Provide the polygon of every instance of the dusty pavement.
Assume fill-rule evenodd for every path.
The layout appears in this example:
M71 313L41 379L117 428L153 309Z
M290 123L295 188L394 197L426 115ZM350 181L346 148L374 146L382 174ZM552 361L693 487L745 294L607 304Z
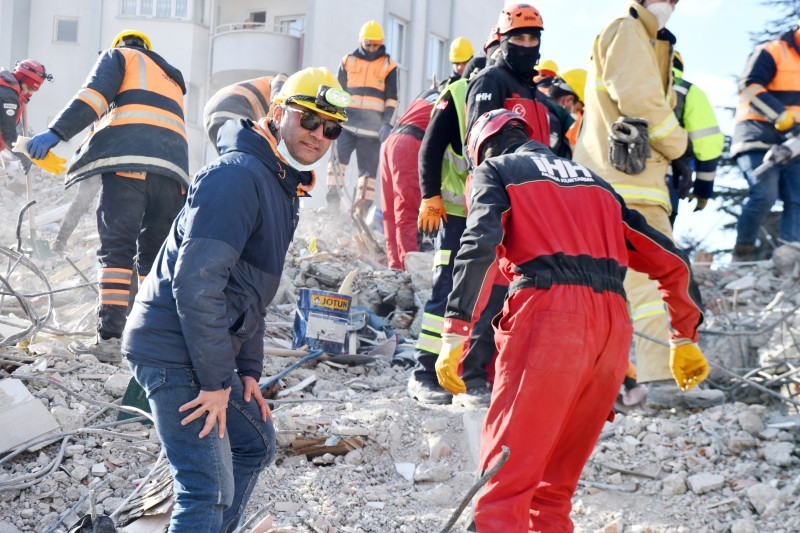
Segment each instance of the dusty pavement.
M799 321L792 311L800 304L800 253L785 249L773 263L696 269L709 310L705 327L717 332L701 337L708 359L742 376L748 371L755 382L766 386L772 395L734 381L718 370L707 383L711 407L653 405L618 417L605 428L575 496L572 516L578 531L631 532L663 531L800 532L800 415L776 394L794 400L800 390L793 379L800 357L795 339ZM247 511L252 523L272 524L270 531L413 532L439 531L474 480L474 441L481 414L449 406L421 407L404 392L409 370L386 355L378 355L370 362L351 366L333 360L298 369L283 380L274 411L279 447L274 463L261 476ZM23 531L63 531L89 510L92 488L97 513L113 514L152 471L161 449L152 429L139 423L117 423L113 406L123 395L131 374L125 364L101 364L90 356L75 357L66 346L92 328L94 294L89 286L54 294L51 327L40 330L30 342L0 348L1 377L17 377L61 426L46 444L35 445L31 451L0 453L0 533ZM406 275L382 270L355 248L347 219L305 210L286 264L282 287L268 316L267 345L286 348L298 287L335 288L355 269L356 303L386 319L400 339L412 343L418 327L419 309L430 287L429 269ZM90 280L94 278L93 253L96 242L92 216L86 216L73 237L67 254ZM84 283L63 259L32 260L56 289ZM65 195L54 179L37 175L40 213L64 203ZM22 203L17 178L4 178L10 181L0 188L0 209L14 214ZM5 278L19 292L37 292L39 282L21 268ZM265 356L265 375L274 375L296 360L292 357ZM12 247L16 216L7 215L0 226L3 246ZM36 419L6 421L5 434L40 422ZM18 305L6 299L0 316L20 317ZM57 227L52 223L39 229L38 237L52 240ZM45 306L44 297L31 297L34 306ZM454 530L464 531L464 517ZM168 499L168 487L157 493Z

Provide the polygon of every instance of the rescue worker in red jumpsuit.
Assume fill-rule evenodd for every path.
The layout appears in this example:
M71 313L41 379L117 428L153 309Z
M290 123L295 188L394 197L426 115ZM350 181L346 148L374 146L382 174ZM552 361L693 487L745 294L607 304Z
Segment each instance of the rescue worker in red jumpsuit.
M473 518L478 532L572 531L570 500L582 470L609 415L627 366L632 330L622 283L628 267L648 273L657 283L669 307L672 329L670 366L677 384L686 391L706 379L709 367L697 345L697 328L703 320L699 290L693 281L690 266L670 239L650 227L639 213L629 209L612 187L582 165L555 156L543 144L528 141L530 127L519 116L502 109L481 116L467 138L467 155L474 168L466 230L455 262L454 287L448 300L441 353L435 366L441 386L455 394L465 389L456 371L479 293L472 280L484 278L496 260L511 286L502 314L493 321L498 352L492 398L482 432L480 470L488 470L498 459L502 446L510 447L510 458L478 496Z
M26 105L30 100L34 92L38 91L45 80L52 81L52 75L47 74L45 67L37 61L30 59L26 59L17 63L12 72L0 67L0 152L4 149L11 150L18 137L17 127L25 115L26 111ZM21 160L24 170L30 168L31 161L22 153L13 152Z
M387 258L389 268L401 271L405 270L404 258L407 253L419 249L417 225L417 215L421 199L418 172L418 155L423 137L429 123L433 106L439 95L438 89L432 88L424 91L414 99L383 144L380 169L381 183L381 201Z

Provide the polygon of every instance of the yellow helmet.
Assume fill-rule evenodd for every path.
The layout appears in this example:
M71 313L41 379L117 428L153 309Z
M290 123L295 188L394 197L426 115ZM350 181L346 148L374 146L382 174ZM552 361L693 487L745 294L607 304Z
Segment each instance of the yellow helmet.
M684 63L681 54L676 50L674 51L673 60L673 67L679 71L679 72L683 73L684 69Z
M458 37L452 41L449 51L449 61L452 63L463 63L468 61L474 56L474 50L470 41L463 37Z
M368 41L384 41L384 33L380 24L374 20L370 20L361 27L359 34L359 42Z
M536 67L540 74L544 74L544 71L548 71L552 73L551 76L556 74L558 71L558 66L552 59L546 59L539 62L538 66Z
M559 73L558 75L569 87L575 94L580 102L584 102L585 88L588 74L586 69L574 68Z
M344 91L335 76L325 67L309 67L293 74L286 80L278 94L274 96L272 102L276 105L284 105L292 103L308 108L328 117L343 121L347 121L346 108L350 102L350 95Z
M134 37L140 39L144 43L146 50L152 50L152 46L150 38L144 33L137 30L127 29L119 33L114 39L112 43L111 48L115 48L121 44L126 38Z

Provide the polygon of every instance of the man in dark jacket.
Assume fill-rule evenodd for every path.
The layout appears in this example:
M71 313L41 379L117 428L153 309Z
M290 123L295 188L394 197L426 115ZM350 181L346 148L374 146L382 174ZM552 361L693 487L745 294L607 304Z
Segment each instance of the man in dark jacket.
M623 287L626 267L635 268L657 280L669 306L672 326L670 368L679 388L689 390L708 377L709 367L696 342L702 315L700 296L687 261L669 238L649 226L638 212L629 209L611 186L585 167L555 155L539 142L528 142L529 132L520 116L505 110L495 110L481 117L471 131L466 142L467 156L474 167L467 224L455 262L453 289L449 296L442 337L442 350L435 366L440 384L453 394L467 390L457 370L481 292L471 280L485 278L497 261L501 272L511 283L502 313L494 321L496 347L495 378L491 401L482 432L480 470L486 471L497 461L503 446L512 449L509 461L487 484L475 503L474 520L478 532L571 531L570 501L582 470L609 415L626 368L632 333Z
M184 120L183 99L186 89L181 72L153 51L149 36L136 30L124 30L115 37L110 48L101 54L81 89L50 124L48 131L38 134L28 142L28 151L33 159L43 159L59 141L68 141L90 125L89 133L70 162L66 178L66 188L96 176L101 177L100 196L97 209L97 223L100 245L98 252L100 294L98 310L99 318L95 343L88 347L76 342L71 348L76 353L90 352L103 361L120 361L119 343L125 324L135 268L139 282L149 273L156 255L184 201L184 193L189 181L188 146ZM92 187L81 190L81 200L92 195Z
M326 153L332 140L342 131L348 96L326 68L308 68L291 76L273 101L273 115L256 123L246 120L225 122L218 135L221 156L201 170L190 187L187 199L157 257L155 267L138 294L126 326L122 349L138 382L146 392L158 432L173 471L176 502L169 531L235 531L260 471L268 465L274 453L275 436L270 413L257 385L263 369L264 315L278 288L285 257L299 218L299 199L314 186L315 176L309 169Z

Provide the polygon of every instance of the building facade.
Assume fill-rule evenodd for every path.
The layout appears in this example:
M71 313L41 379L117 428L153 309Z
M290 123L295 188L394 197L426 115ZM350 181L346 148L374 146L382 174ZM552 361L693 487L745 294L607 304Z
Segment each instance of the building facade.
M435 78L441 80L451 68L447 59L449 44L457 36L467 37L479 51L504 2L500 0L69 0L0 0L0 65L11 68L18 59L33 58L42 62L54 77L54 83L45 83L29 106L29 123L34 132L41 132L81 86L101 50L107 49L117 32L131 27L149 34L155 50L182 71L187 84L185 103L187 132L190 144L190 171L197 171L213 154L202 128L202 109L207 99L219 88L238 81L279 72L291 73L306 66L326 66L335 72L342 57L358 47L358 31L366 20L377 19L384 26L386 48L399 66L400 111ZM60 154L66 156L81 141L81 134L67 146L58 146ZM318 167L324 173L324 160Z

